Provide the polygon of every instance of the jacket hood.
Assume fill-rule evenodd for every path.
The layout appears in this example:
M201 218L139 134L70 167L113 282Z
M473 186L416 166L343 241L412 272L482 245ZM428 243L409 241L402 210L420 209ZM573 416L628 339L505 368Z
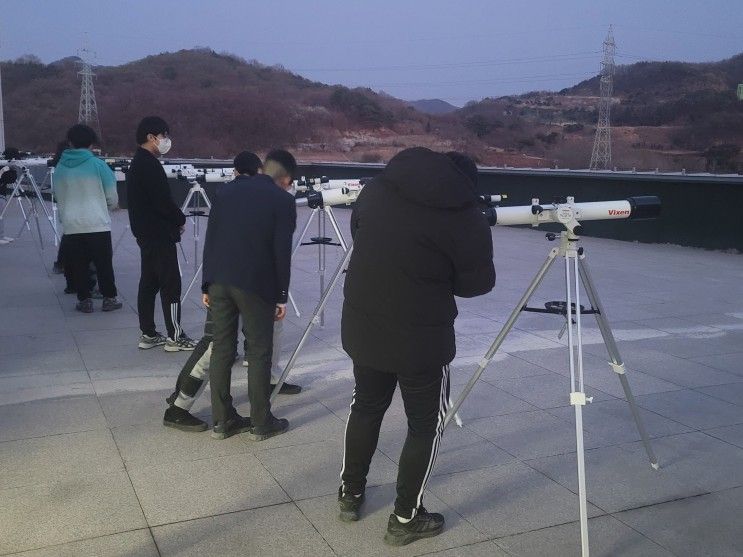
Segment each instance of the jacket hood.
M440 209L457 209L472 205L478 200L474 186L469 178L456 167L449 157L442 153L438 153L424 147L416 147L401 151L392 158L378 178L384 186L395 191L403 198L416 204Z
M66 149L61 156L58 164L70 168L76 167L93 158L95 158L95 156L90 150L81 148L82 149Z

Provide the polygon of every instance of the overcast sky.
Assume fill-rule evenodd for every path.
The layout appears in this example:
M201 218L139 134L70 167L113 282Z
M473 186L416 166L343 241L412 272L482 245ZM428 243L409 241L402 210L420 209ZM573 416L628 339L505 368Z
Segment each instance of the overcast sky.
M314 80L351 86L367 86L406 99L441 98L459 106L470 100L540 89L558 90L598 73L601 49L609 24L614 24L618 63L626 64L645 59L660 60L709 61L726 58L743 51L743 0L531 0L525 1L469 0L450 1L436 0L275 0L267 1L226 0L3 0L0 24L0 59L14 59L24 54L35 54L46 63L76 53L86 40L97 55L96 64L117 65L159 52L206 46L271 65L278 64Z

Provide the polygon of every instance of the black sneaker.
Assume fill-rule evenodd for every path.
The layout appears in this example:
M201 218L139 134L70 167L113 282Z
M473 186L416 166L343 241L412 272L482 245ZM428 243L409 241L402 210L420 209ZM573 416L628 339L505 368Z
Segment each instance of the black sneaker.
M394 546L402 546L424 538L436 536L443 531L444 523L444 516L438 513L428 513L422 505L411 522L401 523L395 514L390 515L388 523L387 531L384 537L384 542L389 545Z
M102 312L108 312L120 309L123 307L123 303L115 297L113 298L104 298L102 304Z
M262 441L274 436L279 435L287 431L289 424L288 420L283 418L280 419L273 416L271 416L267 425L261 426L255 426L250 429L249 438L254 441Z
M211 438L222 440L237 434L250 431L252 426L251 418L241 416L235 412L234 416L224 422L215 424L211 433Z
M298 394L302 391L302 387L298 385L294 384L286 383L286 382L282 384L279 394L294 395ZM271 383L271 392L275 389L276 385Z
M140 337L138 344L138 349L150 349L155 347L162 346L166 344L166 337L159 333L155 332L154 336L143 334Z
M196 344L196 342L190 338L183 332L177 340L173 340L172 338L168 337L165 343L164 350L168 352L189 351L194 351Z
M75 309L78 311L85 313L91 313L94 311L92 299L88 298L77 303Z
M360 520L360 508L365 499L365 494L356 495L348 491L344 492L343 486L340 486L338 492L338 499L340 511L339 515L339 519L344 522L352 522Z
M174 406L170 406L165 412L162 425L184 431L195 432L204 432L208 427L207 423L194 416L184 409Z

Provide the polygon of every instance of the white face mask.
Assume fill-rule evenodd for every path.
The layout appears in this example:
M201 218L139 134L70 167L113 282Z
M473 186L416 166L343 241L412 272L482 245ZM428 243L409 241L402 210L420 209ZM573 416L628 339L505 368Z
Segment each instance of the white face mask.
M161 138L163 139L158 139L158 142L157 146L160 153L164 155L164 154L168 153L171 148L171 142L170 138Z

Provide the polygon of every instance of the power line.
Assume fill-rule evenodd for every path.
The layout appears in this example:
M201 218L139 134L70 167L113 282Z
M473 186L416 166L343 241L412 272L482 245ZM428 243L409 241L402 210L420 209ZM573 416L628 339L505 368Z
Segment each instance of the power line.
M374 87L383 88L432 85L445 86L458 86L464 84L497 84L520 83L547 81L551 81L555 78L571 78L580 77L584 79L594 77L596 73L580 73L578 74L547 74L524 77L520 77L512 79L474 80L440 81L416 82L391 83L385 84L375 84Z

